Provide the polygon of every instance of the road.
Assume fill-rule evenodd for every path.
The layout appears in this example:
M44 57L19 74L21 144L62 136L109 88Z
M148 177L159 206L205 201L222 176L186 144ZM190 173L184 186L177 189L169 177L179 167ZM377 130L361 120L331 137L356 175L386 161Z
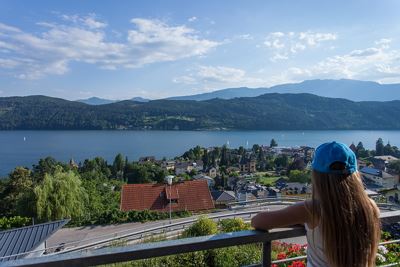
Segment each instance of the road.
M102 225L69 228L62 228L47 240L47 247L56 247L63 243L65 244L65 248L80 246L123 235L137 232L157 227L169 225L169 219L160 221L141 223L129 223L113 225L108 225L100 226ZM272 205L274 206L252 207L242 210L232 211L228 210L207 214L209 216L234 214L245 211L253 211L261 209L277 210L286 206L284 205ZM286 242L303 244L306 243L305 237L299 237L297 238L292 238L284 241ZM202 215L196 215L194 216L185 218L173 219L172 223L184 222L198 217ZM250 215L245 215L236 217L241 217L246 221L250 220Z

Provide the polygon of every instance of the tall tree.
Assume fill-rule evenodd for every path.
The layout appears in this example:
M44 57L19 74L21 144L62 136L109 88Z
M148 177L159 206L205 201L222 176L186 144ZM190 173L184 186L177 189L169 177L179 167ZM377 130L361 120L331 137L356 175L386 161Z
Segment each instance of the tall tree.
M277 167L281 167L285 168L287 167L289 163L289 159L288 156L283 154L284 155L279 155L279 156L275 158L274 162Z
M203 149L203 153L202 160L205 168L209 167L210 165L210 159L209 154L206 149Z
M33 182L30 170L23 167L17 167L10 173L9 178L5 183L5 191L4 189L0 207L0 211L3 216L10 214L16 214L17 210L18 203L24 198L24 194L28 194L32 189Z
M367 151L364 147L362 142L359 142L356 147L356 154L358 158L365 158L369 156L369 151Z
M61 166L65 169L67 169L65 165L65 164L62 163L51 157L47 157L43 159L40 159L37 165L33 165L33 179L35 182L39 182L43 179L45 174L48 173L48 174L52 174L55 172L56 168Z
M271 139L270 144L271 149L273 147L277 147L278 145L276 141L274 140L276 139Z
M382 138L379 138L376 142L376 155L379 156L384 155L384 144Z
M87 172L99 174L108 178L111 176L111 171L107 163L107 161L100 157L96 157L93 159L86 159L81 167L80 166L79 172L82 173L89 173Z
M388 141L387 145L385 145L383 151L384 149L384 155L389 155L394 156L395 152L393 148L392 147Z
M228 154L228 150L227 145L223 145L222 149L221 150L221 156L220 165L223 166L228 166L229 164Z
M37 200L36 204L37 214L40 219L51 220L56 220L64 218L78 218L84 213L84 204L87 198L86 192L82 185L80 178L77 174L72 171L65 172L61 167L57 167L54 174L45 174L43 181L35 187L34 192Z
M365 150L365 149L362 142L360 141L357 145L356 147L357 151L361 149Z
M238 154L242 156L245 154L245 150L243 146L240 146L238 150Z
M256 154L258 154L260 149L260 146L258 144L254 144L252 147L252 151Z
M116 178L121 179L122 179L124 175L125 163L126 165L123 155L119 153L115 158L112 167L113 165L112 171L113 169L113 176L114 174Z

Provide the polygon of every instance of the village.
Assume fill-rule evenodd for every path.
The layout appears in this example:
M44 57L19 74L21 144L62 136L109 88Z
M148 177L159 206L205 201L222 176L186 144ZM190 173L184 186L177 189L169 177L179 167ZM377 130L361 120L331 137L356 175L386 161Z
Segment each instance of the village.
M3 232L4 247L9 249L1 256L3 261L62 252L63 253L110 246L116 242L125 242L129 245L146 242L146 234L152 238L161 236L162 240L173 239L199 224L205 214L210 224L237 224L241 226L233 231L249 229L249 220L261 210L278 210L312 196L312 176L311 163L316 149L308 146L280 147L273 138L270 145L254 145L250 148L229 148L228 146L203 148L198 145L173 159L157 159L153 156L142 157L135 161L129 161L120 154L116 156L114 161L110 166L102 157L77 163L73 160L64 165L49 158L41 160L33 169L33 175L29 170L17 168L11 176L11 181L15 181L28 174L32 178L44 171L60 175L64 179L71 179L75 173L79 173L89 196L96 196L90 188L102 189L103 205L109 210L99 210L98 214L94 213L99 202L95 203L91 197L87 204L87 212L79 217L65 218L49 218L48 222L30 225L30 218L12 217L7 222L12 229ZM367 152L359 145L352 144L348 146L358 155L358 168L367 194L384 210L395 211L400 208L399 159L393 155L377 155L376 151ZM394 238L398 238L400 224L392 223L381 228L392 234ZM282 242L304 244L306 239L299 234ZM17 239L30 245L22 247L12 246ZM39 228L45 234L35 235ZM45 173L45 179L49 179L49 175ZM100 178L105 174L110 178ZM22 220L25 225L17 225ZM383 149L379 154L385 154Z
M152 164L160 166L169 173L164 183L154 184L127 184L122 187L121 210L125 211L134 210L150 210L167 211L171 208L174 211L186 210L194 212L216 208L230 208L234 206L275 198L279 199L287 197L303 199L310 197L312 192L311 175L310 167L315 148L305 146L295 147L279 147L273 139L270 146L261 146L255 145L250 149L229 149L225 146L221 148L211 147L206 149L206 155L218 155L211 160L205 158L206 163L201 159L189 159L182 157L172 160L157 160L151 156L139 158L139 164ZM389 168L391 163L398 161L394 156L385 155L383 156L376 156L358 160L358 168L367 192L369 196L377 201L399 206L400 185L399 180L399 173L394 169ZM349 147L356 152L357 147L353 144ZM191 150L183 156L194 157L189 155L194 150Z

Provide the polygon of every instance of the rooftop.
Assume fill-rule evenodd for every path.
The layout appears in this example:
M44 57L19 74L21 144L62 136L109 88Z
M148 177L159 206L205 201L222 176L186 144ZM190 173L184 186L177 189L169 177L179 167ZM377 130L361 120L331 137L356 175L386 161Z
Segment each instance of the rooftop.
M63 227L69 220L67 219L47 223L39 224L3 231L0 232L0 262L18 259L22 256L17 256L7 257L7 256L26 253L27 252L33 251L41 245L46 240L59 229Z
M169 199L177 200L177 202L171 207L173 211L184 211L182 210L195 211L213 209L214 206L209 188L206 180L197 180L193 181L186 181L172 184L171 187L166 184L127 184L122 187L121 198L121 211L138 210L147 210L169 211Z

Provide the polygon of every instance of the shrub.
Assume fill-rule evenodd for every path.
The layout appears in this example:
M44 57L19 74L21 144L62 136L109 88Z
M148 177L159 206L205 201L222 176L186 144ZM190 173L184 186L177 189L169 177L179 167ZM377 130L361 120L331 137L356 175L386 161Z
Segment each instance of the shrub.
M15 216L13 217L6 217L0 218L0 229L3 230L7 230L9 229L21 227L29 225L31 223L31 219L27 217Z
M218 228L216 223L212 220L205 216L201 216L197 221L186 230L183 232L182 237L192 237L210 235L215 234L218 232Z
M249 223L245 223L242 218L234 218L232 219L222 219L218 224L219 227L221 232L233 232L237 231L250 230L251 228L250 224Z

